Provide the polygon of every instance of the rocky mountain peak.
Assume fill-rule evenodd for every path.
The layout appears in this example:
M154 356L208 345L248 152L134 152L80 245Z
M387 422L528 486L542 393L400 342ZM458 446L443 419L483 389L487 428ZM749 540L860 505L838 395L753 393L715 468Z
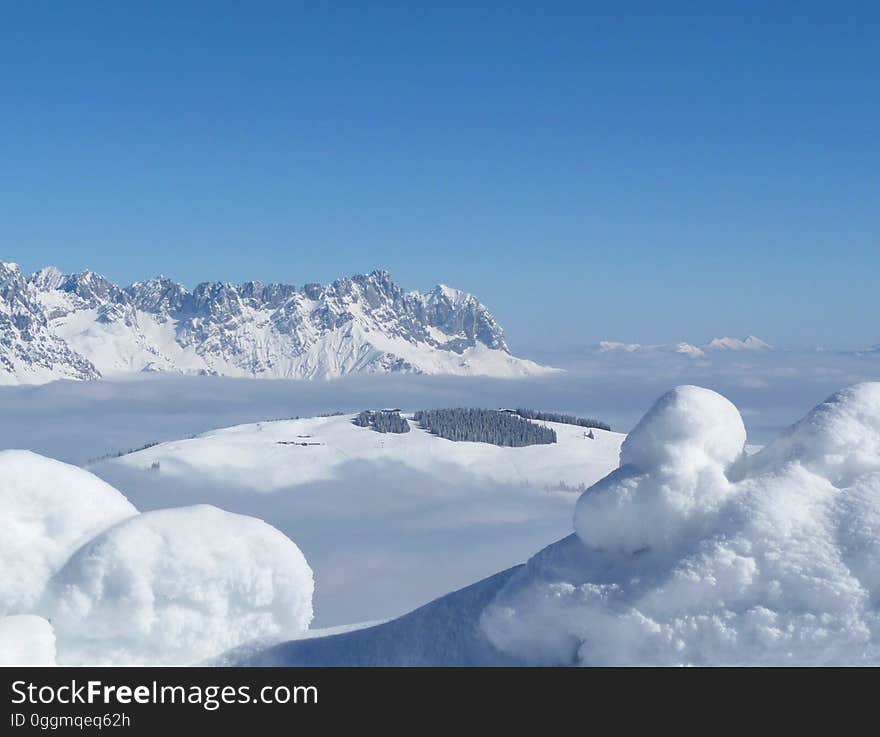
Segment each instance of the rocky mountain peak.
M47 266L37 271L31 276L30 281L37 290L44 291L60 289L65 279L64 275L57 267L51 266Z
M124 300L123 292L105 277L89 270L76 274L70 275L65 277L58 288L66 292L77 295L91 308L96 308L107 302L118 302Z

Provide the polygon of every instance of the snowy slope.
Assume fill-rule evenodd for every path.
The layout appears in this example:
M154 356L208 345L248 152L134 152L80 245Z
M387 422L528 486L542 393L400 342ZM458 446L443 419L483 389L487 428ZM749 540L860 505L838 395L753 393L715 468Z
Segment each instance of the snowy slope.
M281 643L253 643L228 652L211 662L215 665L271 667L276 666L443 667L519 665L520 661L496 648L478 626L479 616L518 569L514 567L460 590L453 592L390 622L321 637L305 637Z
M425 294L404 292L383 270L341 279L327 285L307 284L298 289L291 285L248 282L241 284L203 283L191 291L163 276L121 288L92 271L67 276L50 266L26 278L15 264L0 264L0 383L40 383L58 378L84 379L149 371L269 378L331 378L353 373L386 373L390 372L518 377L544 374L552 370L510 354L500 324L474 296L442 285Z
M526 565L492 576L388 623L338 635L228 652L219 662L238 665L654 665L687 664L716 665L880 665L880 423L880 382L855 385L832 396L754 455L743 454L744 430L737 408L715 392L691 386L678 387L661 398L628 437L621 451L621 467L580 496L574 521L575 532L539 552Z
M622 435L594 429L594 441L584 437L584 428L550 422L559 439L556 444L511 448L441 439L415 427L406 434L382 434L352 425L352 415L250 424L215 431L187 440L170 442L92 465L91 470L124 492L141 509L209 502L230 510L259 516L297 541L315 571L317 583L315 614L318 627L395 616L439 595L523 560L534 550L567 532L577 494L616 466Z
M92 470L102 474L106 468L119 467L146 473L151 483L166 486L196 480L201 484L244 488L254 492L271 493L338 477L345 466L354 462L377 464L389 461L428 474L443 475L452 479L467 478L530 488L546 493L581 491L616 465L622 434L593 429L594 440L586 437L587 429L569 424L540 422L556 431L557 443L514 448L474 442L453 442L422 431L406 412L412 429L408 434L380 433L352 424L353 415L262 422L215 430L190 439L164 443L92 466ZM309 443L305 447L287 443Z

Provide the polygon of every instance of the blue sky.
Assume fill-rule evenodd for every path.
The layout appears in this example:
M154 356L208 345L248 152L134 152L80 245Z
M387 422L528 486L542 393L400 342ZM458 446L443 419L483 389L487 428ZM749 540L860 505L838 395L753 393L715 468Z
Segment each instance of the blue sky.
M477 293L498 314L514 348L557 344L573 348L603 339L652 342L754 333L782 345L852 346L880 341L877 324L880 260L880 95L877 91L879 8L872 3L515 3L49 2L0 0L0 257L32 270L51 262L68 271L92 268L122 283L163 272L191 285L202 280L322 281L382 266L407 288L428 288L439 280Z

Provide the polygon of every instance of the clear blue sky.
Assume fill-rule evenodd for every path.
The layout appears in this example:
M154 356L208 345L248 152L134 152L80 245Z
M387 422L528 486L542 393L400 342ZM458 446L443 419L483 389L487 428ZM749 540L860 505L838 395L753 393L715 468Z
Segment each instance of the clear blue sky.
M322 281L380 266L407 288L425 288L441 281L475 292L498 313L514 348L560 341L571 346L607 339L661 341L754 333L781 344L844 346L876 342L880 262L880 7L875 3L744 2L468 3L369 2L52 2L0 0L0 260L15 260L30 270L52 262L68 272L90 267L122 283L163 272L191 285L202 280Z

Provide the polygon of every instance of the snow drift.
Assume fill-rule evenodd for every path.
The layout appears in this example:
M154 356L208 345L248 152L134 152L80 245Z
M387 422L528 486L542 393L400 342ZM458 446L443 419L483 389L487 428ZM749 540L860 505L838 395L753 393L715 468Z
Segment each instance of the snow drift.
M254 638L290 636L307 628L312 618L313 577L311 569L297 546L276 529L255 518L229 513L207 505L146 512L108 529L79 550L49 584L45 607L58 635L58 660L66 664L191 664Z
M580 498L576 506L574 524L576 532L588 547L634 553L647 549L680 545L684 536L697 535L732 489L725 472L744 451L746 431L738 411L728 400L710 390L684 385L663 396L645 416L621 446L619 470L599 482Z
M586 491L576 505L575 534L545 549L515 574L480 617L486 637L504 653L530 664L877 664L880 654L880 383L865 383L838 392L755 456L742 455L745 434L739 413L726 399L708 390L686 386L669 392L650 410L622 447L620 468Z
M313 573L298 547L278 530L255 518L230 513L208 506L168 509L142 514L117 490L86 471L25 451L2 451L0 459L0 665L55 664L73 665L86 664L191 664L257 637L290 637L307 628L312 618Z
M106 528L138 512L116 489L84 470L25 451L0 451L0 531L0 615L30 612L50 577L78 547Z

